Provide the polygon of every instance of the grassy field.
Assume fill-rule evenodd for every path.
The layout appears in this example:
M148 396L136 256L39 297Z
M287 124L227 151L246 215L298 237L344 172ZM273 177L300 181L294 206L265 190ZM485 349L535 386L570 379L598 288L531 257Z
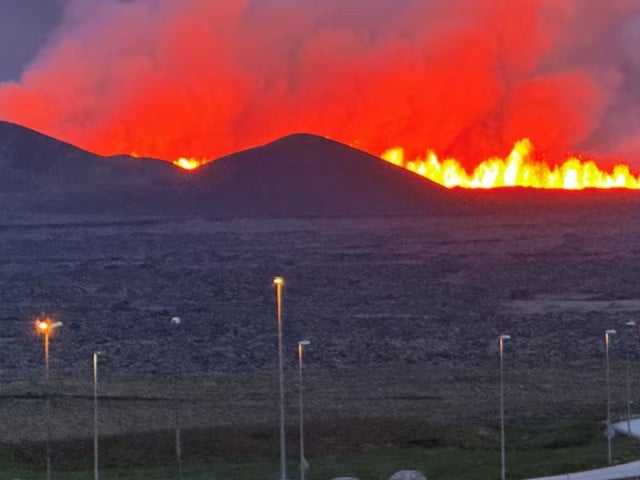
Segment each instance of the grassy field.
M450 371L432 368L425 380L420 366L381 369L368 374L362 369L338 372L309 369L315 384L308 389L305 436L306 454L311 466L306 479L317 480L349 475L364 479L386 479L399 469L420 469L431 479L498 479L500 475L499 418L497 414L496 375L482 368L464 370L465 378L452 383ZM186 376L178 379L184 479L271 480L279 476L279 451L276 385L271 371L249 374ZM517 479L584 470L605 466L608 453L603 420L604 406L593 371L523 370L507 375L506 398L507 477ZM111 378L102 383L100 406L100 479L176 479L175 461L173 383L162 377ZM36 379L9 384L0 398L0 479L42 480L45 470L44 417L42 387ZM51 403L53 480L75 480L93 478L93 402L90 381L75 378L71 371L54 377ZM289 477L297 476L298 440L296 395L289 395L287 403ZM638 459L640 443L616 436L613 447L615 463ZM618 420L623 412L624 369L616 369L614 419ZM295 385L288 385L288 391L295 391Z
M482 480L500 478L499 433L496 425L468 431L459 425L448 429L427 425L377 420L345 422L331 426L309 425L307 456L311 466L307 473L308 479L328 479L338 476L355 476L362 479L383 480L399 469L419 469L432 479ZM523 478L576 471L606 466L606 440L602 432L602 425L596 420L584 419L577 421L512 425L507 433L508 478ZM234 480L263 480L277 478L279 473L277 431L269 427L248 427L217 429L192 429L183 431L184 447L183 479L200 480L215 478ZM176 478L172 430L101 438L101 478L105 480L162 479ZM93 461L92 438L53 442L53 480L78 480L92 477ZM39 480L44 474L44 445L40 443L3 444L0 460L1 479ZM624 438L616 438L613 445L614 461L618 463L637 459L640 445ZM293 428L289 440L289 477L297 476L297 441Z

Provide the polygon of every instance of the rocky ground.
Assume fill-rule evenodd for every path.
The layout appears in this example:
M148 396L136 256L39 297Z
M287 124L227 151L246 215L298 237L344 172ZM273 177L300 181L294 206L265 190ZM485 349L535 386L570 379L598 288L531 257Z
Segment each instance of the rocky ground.
M619 332L611 346L613 412L618 417L626 412L626 365L629 358L633 400L640 396L637 331L624 326L640 312L640 250L637 243L640 221L631 214L596 212L569 215L556 211L441 219L203 221L199 219L145 218L36 218L0 224L0 249L2 253L0 319L0 413L0 441L25 442L43 437L42 339L34 333L33 319L43 313L65 322L51 339L52 434L58 439L92 435L91 353L100 349L101 432L114 433L171 428L175 377L181 423L186 427L270 425L277 421L275 298L271 282L274 275L284 276L284 339L289 419L296 423L296 343L303 338L312 341L305 353L306 406L310 423L339 425L340 419L389 419L425 421L435 425L467 425L477 431L495 426L498 418L498 334L513 335L505 353L506 412L508 419L551 419L605 413L604 330L615 327ZM177 328L169 322L174 315L183 319Z

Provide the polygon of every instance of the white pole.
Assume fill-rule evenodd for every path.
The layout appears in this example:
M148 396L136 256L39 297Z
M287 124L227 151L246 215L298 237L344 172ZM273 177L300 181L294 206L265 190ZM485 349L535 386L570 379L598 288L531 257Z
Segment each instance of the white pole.
M630 362L629 353L627 349L626 354L626 379L627 401L627 426L628 430L627 432L629 437L631 437L631 398L630 375Z
M277 277L273 280L276 290L277 314L278 342L279 392L280 422L280 454L281 480L286 480L286 457L285 434L284 399L284 386L282 333L282 307L281 303L283 279L281 277Z
M504 378L503 355L503 340L501 336L499 341L500 357L500 418L501 440L501 479L505 480L506 472L506 458L505 445L504 422Z
M631 381L630 362L630 358L631 342L627 341L625 342L626 366L626 379L627 401L627 432L629 437L631 438ZM635 335L636 329L636 321L628 321L626 324L627 326L632 328L632 331Z
M612 465L612 447L611 442L612 438L611 421L610 375L609 349L610 347L610 335L615 334L615 330L607 330L605 333L605 347L606 369L606 382L607 404L607 416L606 425L607 433L606 431L608 450L608 464Z
M98 435L98 358L99 352L93 352L93 368L94 406L94 416L93 420L94 426L94 480L99 480L99 466Z
M173 396L174 421L175 437L176 465L177 471L176 469L177 480L182 480L181 455L181 435L179 419L178 396L178 386L177 377L178 371L177 348L175 340L174 341L174 364L176 365L174 371L173 385L174 389ZM172 317L171 324L176 326L176 333L178 327L181 323L180 317Z
M500 373L500 427L501 449L501 480L505 480L506 476L506 452L505 443L504 420L504 363L503 359L504 353L504 341L512 338L508 335L500 335L499 340Z
M50 399L49 363L49 336L52 330L60 327L64 324L61 322L52 322L50 318L46 317L41 319L36 320L36 327L39 332L43 334L44 340L45 379L45 405L46 439L46 470L47 480L51 480L51 449L50 445L51 441Z
M311 344L308 340L298 341L299 378L299 413L300 457L300 480L305 480L305 471L307 468L307 464L304 453L304 421L303 398L303 364L302 360L303 354L303 346Z
M45 373L46 395L45 405L46 425L46 470L47 480L51 480L51 451L50 447L51 437L50 404L50 391L49 368L49 330L48 328L44 334L45 362Z

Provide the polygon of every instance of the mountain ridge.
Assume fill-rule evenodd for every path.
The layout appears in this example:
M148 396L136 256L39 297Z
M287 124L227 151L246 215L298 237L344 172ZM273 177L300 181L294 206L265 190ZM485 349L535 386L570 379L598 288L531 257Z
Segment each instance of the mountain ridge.
M165 161L133 158L125 155L102 157L28 128L6 122L0 122L0 197L4 204L16 209L63 213L135 213L140 214L203 215L215 218L253 218L383 216L402 216L442 214L457 209L456 196L446 189L369 154L331 140L308 133L291 134L264 145L227 155L193 171L185 171Z

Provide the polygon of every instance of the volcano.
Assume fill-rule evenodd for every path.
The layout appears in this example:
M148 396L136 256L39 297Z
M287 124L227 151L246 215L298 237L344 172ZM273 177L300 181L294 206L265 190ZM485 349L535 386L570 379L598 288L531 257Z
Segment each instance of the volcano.
M213 218L361 217L435 215L460 211L460 206L455 193L361 151L321 137L307 134L290 135L267 145L233 154L210 163L195 171L187 172L167 162L126 156L102 157L15 124L0 121L0 189L5 214L28 211L69 214L96 214L203 215Z

